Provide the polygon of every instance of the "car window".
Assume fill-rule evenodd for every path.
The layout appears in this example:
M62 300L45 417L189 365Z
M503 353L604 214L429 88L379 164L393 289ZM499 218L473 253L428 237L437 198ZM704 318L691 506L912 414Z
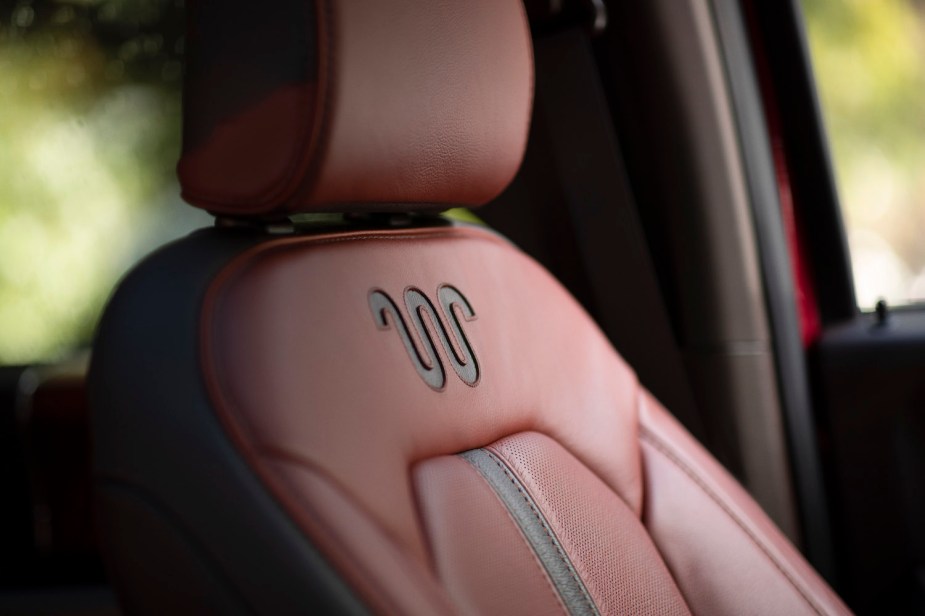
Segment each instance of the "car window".
M925 300L925 108L925 3L913 0L802 0L815 74L833 159L850 249L858 304L863 309L871 309L880 298L895 306Z
M179 147L180 93L183 45L183 5L175 0L22 0L18 2L0 2L0 280L0 364L54 361L89 343L98 315L117 279L134 262L153 247L192 228L209 224L209 216L182 205L173 172Z

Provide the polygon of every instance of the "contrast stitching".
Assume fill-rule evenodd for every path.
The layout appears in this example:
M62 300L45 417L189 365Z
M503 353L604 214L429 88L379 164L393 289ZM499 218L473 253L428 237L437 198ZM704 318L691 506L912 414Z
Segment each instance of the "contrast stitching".
M598 613L597 608L580 578L545 519L531 498L511 471L491 450L483 449L494 463L500 468L524 500L543 529L546 535L573 579L577 583L588 606L594 613Z
M331 237L295 237L283 238L278 242L264 244L265 249L275 249L292 244L328 244L353 241L376 240L405 240L445 238L450 239L470 239L486 241L501 246L507 245L513 248L513 245L507 244L496 237L490 235L459 233L466 230L454 227L445 230L415 233L404 232L388 233L379 232L375 233L353 232L355 235Z
M551 579L549 574L539 557L534 550L520 525L505 504L503 500L491 487L491 485L485 477L481 475L476 467L477 475L488 485L495 497L501 504L505 514L517 530L524 543L528 546L528 550L534 562L539 569L551 593L565 614L570 614L564 602ZM460 455L469 465L474 467L471 461Z
M485 241L494 245L511 249L517 253L521 253L516 247L495 236L477 230L454 227L444 230L415 233L406 231L390 233L347 232L352 234L332 237L301 236L282 238L278 240L259 244L239 255L221 271L213 283L213 287L225 286L227 282L224 278L232 276L248 262L272 252L293 247L327 245L350 242L374 240L405 241L437 239Z
M262 457L276 458L280 461L294 463L317 475L349 499L349 494L325 473L318 473L321 469L307 460L292 456L276 455L272 452L267 452L250 440L250 436L244 434L241 426L236 426L233 419L241 419L241 414L233 403L225 401L226 407L213 403L212 407L220 422L226 429L232 445L241 453L246 465L251 469L270 497L279 504L283 513L309 542L318 549L319 554L331 565L333 571L349 586L355 588L367 583L375 600L387 605L390 613L396 613L394 601L384 587L371 573L364 563L343 550L334 551L324 544L329 537L338 537L339 533L324 520L310 499L295 497L278 475L267 468ZM358 569L362 575L358 578L363 581L358 583L354 574ZM231 422L227 420L226 413L233 415ZM366 511L360 508L362 515L367 516ZM368 603L369 595L361 602ZM343 544L339 539L334 543ZM225 399L220 394L220 402ZM318 536L325 538L319 541Z
M389 596L369 575L359 576L362 581L358 582L356 572L365 570L354 559L330 550L318 543L318 534L325 535L325 526L311 506L303 502L295 503L289 491L277 476L268 469L261 458L261 448L255 441L254 435L256 431L233 397L227 394L220 385L222 378L222 367L218 364L215 351L214 324L210 322L210 317L221 303L224 293L242 271L267 254L293 247L310 247L323 244L370 240L389 240L444 239L485 241L520 253L513 245L491 232L472 227L453 227L420 233L406 232L369 234L362 232L344 236L321 238L309 236L287 238L255 245L237 255L214 276L203 298L199 316L199 328L203 332L198 349L200 368L211 407L229 439L296 527L311 541L317 545L321 554L329 561L340 561L334 567L347 584L356 588L368 583L371 593L360 591L366 602L385 604L386 612L395 613L394 604ZM433 597L433 592L428 588L427 593ZM306 508L309 512L307 520L305 514ZM319 525L323 533L317 532Z
M368 235L332 238L318 239L311 242L313 244L329 244L352 241L375 240L395 240L418 239L432 239L450 236L452 234L440 233L433 233L431 234L420 234L416 235L412 234L392 235Z
M714 503L718 505L749 538L785 578L817 615L824 616L825 612L818 606L801 586L764 544L758 535L753 532L740 518L691 467L682 461L672 450L669 444L645 426L640 424L640 439L646 441L689 477Z
M383 605L388 613L396 613L393 600L357 560L341 551L334 551L317 538L334 535L312 506L303 500L296 502L288 489L275 473L271 472L261 458L265 453L255 439L255 429L234 398L221 387L222 373L215 351L215 324L210 322L210 317L223 300L223 295L242 271L267 254L292 247L310 247L323 244L368 240L389 240L444 239L485 241L519 252L513 245L490 232L471 227L451 227L427 232L368 233L360 232L346 236L321 238L309 236L288 238L258 244L239 253L214 276L203 297L198 322L202 334L198 348L199 357L198 361L210 405L216 417L232 444L291 521L307 539L317 545L319 552L333 567L347 585L358 588L364 602ZM427 585L425 592L434 599L434 591ZM343 492L343 488L335 483L335 487ZM394 542L394 538L385 533L389 540Z
M287 502L292 503L293 499L275 474L268 471L262 463L261 457L272 459L301 468L313 474L344 498L404 557L410 557L405 551L400 541L379 523L354 496L351 492L325 469L308 458L279 449L255 446L253 450L257 464L254 468L267 475L267 483L270 488L279 487L285 512ZM393 613L398 613L391 594L367 566L364 560L357 559L353 553L342 549L337 552L339 557L363 573L363 580L372 587L381 601L390 605L389 610ZM340 538L343 534L337 527L329 524L325 516L319 512L311 498L295 497L296 508L308 511L310 520L321 530L320 535L335 538L334 543L340 545L344 543ZM308 540L323 553L323 548L313 536L311 530L304 527L295 517L290 515L289 519L308 536ZM432 587L425 582L422 586L423 591L439 604L444 600L432 591ZM420 580L416 570L411 569L411 575Z

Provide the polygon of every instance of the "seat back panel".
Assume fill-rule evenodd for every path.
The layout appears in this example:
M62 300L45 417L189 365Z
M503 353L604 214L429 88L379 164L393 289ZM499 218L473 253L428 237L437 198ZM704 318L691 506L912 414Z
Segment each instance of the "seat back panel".
M281 454L321 469L422 562L426 552L415 514L408 469L418 461L484 446L508 435L532 429L550 435L591 468L638 513L641 493L635 411L638 388L633 373L616 355L591 320L548 274L508 243L485 231L463 228L414 232L371 233L281 240L260 245L232 262L211 286L203 310L202 368L217 414L249 462L265 476L263 460ZM371 292L383 291L393 299L407 323L413 319L404 299L413 288L438 305L438 289L447 283L460 290L474 310L475 319L459 321L478 361L481 378L473 387L456 376L429 316L417 316L424 338L408 323L408 336L426 363L425 344L443 366L445 385L437 392L418 373L395 323L381 329L369 301ZM442 306L435 313L447 332L454 331Z
M742 614L766 605L771 612L791 614L818 614L849 613L842 601L808 564L751 497L648 393L643 393L640 408L640 440L645 478L645 500L643 508L643 521L695 613Z
M284 607L296 595L306 603L323 602L354 611L357 600L376 613L602 613L685 613L688 602L696 613L744 614L757 605L786 605L797 613L839 613L844 608L742 490L642 388L590 319L547 273L512 246L488 231L463 226L265 238L205 233L152 256L119 290L100 335L94 365L98 481L105 487L115 480L156 504L222 578L229 580L249 605ZM548 559L484 475L460 455L480 449L499 458L529 497L580 583L570 587ZM137 542L131 524L123 524L107 543L111 563L158 562L158 542ZM516 587L529 593L529 601L506 591ZM584 591L591 601L573 601Z

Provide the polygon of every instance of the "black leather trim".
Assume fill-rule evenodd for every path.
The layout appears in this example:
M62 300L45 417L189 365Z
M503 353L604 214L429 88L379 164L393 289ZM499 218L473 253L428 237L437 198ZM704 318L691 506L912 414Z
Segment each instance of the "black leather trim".
M89 376L97 486L113 481L148 495L148 499L170 509L173 526L182 526L216 575L237 590L225 599L240 602L241 612L252 606L258 613L366 613L365 608L285 513L238 454L211 409L200 373L199 350L201 305L208 285L232 257L270 237L244 230L208 228L166 247L148 258L125 279L110 302L99 329ZM139 559L157 563L166 547L134 536L144 525L109 524L100 529L105 538L105 556L125 605L144 606L144 597L125 595L158 592L158 587L120 584L120 572L130 572ZM103 521L114 512L112 500L100 492L98 499Z
M158 502L136 487L102 479L97 486L100 527L107 531L101 536L103 549L124 555L117 569L111 572L112 581L119 587L121 603L125 612L132 614L253 614L258 613L237 590L211 556L197 541L194 534L184 528L163 503Z

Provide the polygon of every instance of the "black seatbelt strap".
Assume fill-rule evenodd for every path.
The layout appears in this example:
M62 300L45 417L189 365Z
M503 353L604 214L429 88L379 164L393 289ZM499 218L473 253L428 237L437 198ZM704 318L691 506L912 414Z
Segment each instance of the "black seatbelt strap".
M588 36L582 29L575 28L535 40L536 86L536 121L540 123L546 140L576 238L576 244L590 289L591 311L616 348L636 371L642 383L696 436L703 438L702 423L664 301L631 190Z

